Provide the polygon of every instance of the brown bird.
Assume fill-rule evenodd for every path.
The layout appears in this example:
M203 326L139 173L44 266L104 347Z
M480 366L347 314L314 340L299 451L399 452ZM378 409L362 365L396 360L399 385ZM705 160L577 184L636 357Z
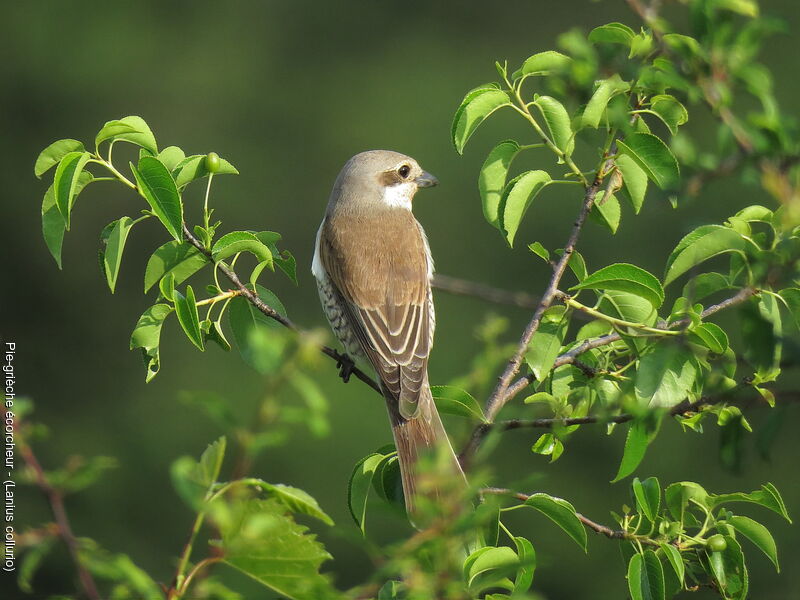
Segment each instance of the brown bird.
M442 489L453 489L453 476L463 486L464 476L450 444L433 401L426 368L434 337L435 319L431 290L433 263L425 232L412 213L412 200L419 188L430 187L438 183L435 177L421 169L415 160L397 152L377 150L359 153L346 163L335 181L324 218L317 234L312 270L317 282L322 306L334 333L352 358L366 361L377 374L386 402L398 456L407 511L413 520L419 486L418 461L426 454L437 456L448 464L438 472L451 479L424 487L426 496L437 497ZM342 375L346 380L348 373L345 365Z

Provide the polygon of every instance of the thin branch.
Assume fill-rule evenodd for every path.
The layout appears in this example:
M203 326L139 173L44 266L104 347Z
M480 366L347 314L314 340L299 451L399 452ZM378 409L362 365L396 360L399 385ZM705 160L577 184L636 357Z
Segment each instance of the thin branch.
M495 389L487 402L485 412L488 421L492 421L498 412L507 401L507 392L512 380L519 371L523 359L531 339L538 329L544 312L552 304L556 297L559 284L574 250L583 225L594 203L595 197L602 182L602 177L598 174L592 184L586 190L580 212L573 226L568 240L562 255L554 267L554 271L547 288L538 305L531 320L525 329L519 342L515 353L508 363Z
M220 262L218 268L238 290L240 295L244 297L257 309L265 315L291 330L297 332L301 331L289 318L282 315L263 301L254 291L242 283L235 271ZM210 259L212 258L211 253L191 232L184 222L183 232L188 242L200 252ZM373 378L356 367L353 367L350 373L382 395L380 386ZM338 363L349 360L347 356L328 346L321 346L320 351L334 360Z
M616 530L604 525L598 523L576 512L576 515L583 525L593 531L610 539L623 540L637 540L644 544L654 546L659 546L658 542L645 536L641 536L622 530ZM481 490L481 494L487 494L500 495L512 497L524 503L532 496L504 488L488 487Z
M431 284L435 288L451 294L475 297L492 303L509 305L521 308L532 309L537 307L539 300L538 298L525 292L513 292L500 289L481 283L436 273Z
M67 547L77 571L81 585L87 597L91 600L100 600L100 595L93 577L81 561L79 554L79 547L78 542L72 530L67 516L61 491L51 484L30 446L26 443L20 443L18 447L23 460L33 471L36 483L46 496L51 507L58 529L58 533ZM14 428L19 433L19 427L15 422Z
M557 357L554 363L553 368L568 364L573 364L578 356L592 349L601 347L623 339L619 333L613 333L601 337L588 339L572 349ZM717 304L706 308L701 314L701 318L706 318L728 308L742 303L760 292L757 288L747 287L741 289L737 294ZM529 373L516 380L507 388L505 402L510 401L521 391L536 380L533 374ZM690 323L690 319L681 319L659 327L659 329L669 330L685 326Z

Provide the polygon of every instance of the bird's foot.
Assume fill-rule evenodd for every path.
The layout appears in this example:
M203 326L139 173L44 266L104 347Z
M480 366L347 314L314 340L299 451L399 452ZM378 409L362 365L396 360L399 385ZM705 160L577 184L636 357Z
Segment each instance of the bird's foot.
M337 368L339 368L339 375L344 383L348 383L351 375L355 369L355 362L346 354L339 353L337 356Z

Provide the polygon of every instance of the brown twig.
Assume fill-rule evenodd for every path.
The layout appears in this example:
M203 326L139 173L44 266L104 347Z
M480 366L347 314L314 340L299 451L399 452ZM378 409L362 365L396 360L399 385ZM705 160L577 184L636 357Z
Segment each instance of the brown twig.
M513 292L500 289L484 284L437 273L434 276L432 284L434 288L451 294L475 297L489 302L529 309L536 308L539 302L538 298L525 292Z
M100 600L100 595L93 577L81 561L79 553L79 544L72 530L65 510L63 496L60 490L53 486L48 479L33 451L27 443L19 443L18 447L23 460L32 470L37 485L47 497L58 528L58 534L64 542L75 565L81 585L87 597L91 600ZM19 427L16 422L14 426L15 431L19 433Z
M654 546L659 546L659 543L645 536L641 536L622 530L616 530L604 525L598 523L576 512L576 515L583 525L593 531L610 539L623 540L637 540L644 544ZM488 487L481 490L481 494L487 494L500 495L512 497L524 503L532 496L504 488Z
M220 263L218 267L220 270L237 289L241 295L247 299L253 306L265 315L291 330L297 332L301 331L289 318L282 315L263 301L254 291L242 283L235 271ZM374 379L357 367L353 367L350 373L382 395L380 386ZM205 248L201 242L195 237L184 223L183 232L188 242L200 252L210 259L212 258L211 252ZM347 356L328 346L320 346L320 352L333 359L338 363L348 360Z

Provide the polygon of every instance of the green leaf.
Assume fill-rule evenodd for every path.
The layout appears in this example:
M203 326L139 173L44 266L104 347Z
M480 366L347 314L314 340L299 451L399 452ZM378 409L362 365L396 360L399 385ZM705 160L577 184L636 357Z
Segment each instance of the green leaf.
M206 154L200 155L191 155L180 161L172 170L172 174L178 188L182 188L192 181L210 175L206 167ZM239 174L238 170L227 160L220 158L219 168L213 175L234 174Z
M52 143L43 150L37 158L34 168L34 172L37 178L41 178L41 176L51 168L56 165L68 154L74 152L84 153L85 149L83 143L77 140L69 139L62 139Z
M226 437L220 437L214 442L208 445L197 462L189 456L184 456L173 462L170 472L173 484L180 497L193 509L198 510L203 502L211 492L220 472L226 449Z
M639 166L635 160L625 154L619 154L615 160L616 165L623 178L624 188L630 201L635 213L639 213L643 204L646 194L648 182L647 173Z
M185 154L183 150L176 146L169 146L158 153L157 157L171 173L179 163L185 159Z
M724 504L735 502L744 502L756 504L771 510L784 518L790 523L792 522L789 516L784 502L776 487L772 483L762 484L761 490L756 490L750 493L735 493L715 495L709 496L708 505L712 509Z
M672 567L678 579L679 584L682 586L685 575L685 566L680 552L676 547L671 544L661 542L660 547L669 563Z
M651 98L651 103L649 109L641 112L647 112L656 116L664 123L673 135L677 134L679 126L685 124L688 120L689 116L686 108L677 99L670 95L656 95Z
M657 478L653 477L648 478L642 482L637 476L632 483L632 487L637 503L641 510L650 521L654 522L659 513L661 498L661 490Z
M506 587L506 579L518 570L520 561L515 551L505 545L498 547L485 547L478 550L467 558L464 564L465 575L469 589L472 594L477 595L484 590L496 587Z
M480 171L478 183L485 219L492 225L499 228L499 222L500 216L499 211L509 169L512 161L520 149L519 144L513 140L506 140L495 146L489 154Z
M711 552L708 556L708 561L713 574L726 598L733 600L745 600L749 585L749 579L740 545L735 539L729 536L724 536L727 544L726 550L719 552Z
M107 282L112 293L114 293L122 256L127 238L134 221L126 216L109 224L103 231L101 235L101 243L100 256Z
M588 34L588 40L593 43L606 43L621 44L629 47L634 36L635 32L628 26L617 22L613 22L595 28Z
M695 502L710 509L713 507L708 503L709 496L707 492L703 487L696 483L688 481L671 483L665 490L665 502L667 507L674 518L683 523L686 509L692 506Z
M269 249L254 233L245 231L235 231L227 234L221 237L214 245L211 251L214 262L219 262L235 254L242 252L249 252L253 254L258 258L259 262L267 262L271 268L272 262L272 254Z
M619 226L621 218L621 209L620 204L615 195L611 194L607 196L604 189L599 194L592 208L590 215L592 219L608 228L612 235L615 234Z
M304 514L316 518L330 526L334 525L333 520L321 508L316 499L302 489L282 484L271 484L261 480L257 480L257 485L272 496L293 513Z
M203 337L200 326L195 296L192 288L189 284L186 288L186 296L182 295L179 291L175 290L173 293L176 315L181 326L189 340L202 351L204 351Z
M634 421L630 426L627 435L622 459L616 475L612 481L612 483L619 481L634 472L644 457L648 446L654 437L644 422L640 421Z
M562 72L568 68L572 61L571 58L556 51L545 51L533 55L525 60L521 68L512 74L512 78L516 80L520 77L525 77L533 75L547 75Z
M706 225L697 228L687 235L681 240L668 258L665 273L664 285L667 285L692 268L709 259L724 253L735 252L744 255L746 243L740 234L732 229L719 225Z
M149 259L146 267L144 281L144 289L145 293L162 278L169 275L174 276L174 284L178 285L211 261L189 243L173 240L163 245L156 250Z
M146 149L153 155L158 153L156 141L149 127L141 117L135 116L129 116L119 120L114 120L107 122L96 136L95 141L97 148L103 141L124 141L129 142Z
M159 598L163 596L161 588L145 571L140 568L125 554L112 554L102 549L93 540L85 538L79 538L78 559L95 577L111 580L114 584L110 598ZM58 596L66 600L67 597Z
M284 272L295 285L298 285L298 282L296 270L296 260L289 250L284 250L278 253L276 248L270 248L273 255L273 260L275 265Z
M647 175L659 188L664 189L675 187L679 183L680 175L678 163L671 151L660 138L652 134L646 133L630 133L624 140L616 140L621 153L630 157Z
M745 536L759 548L770 560L775 566L777 572L780 572L777 551L777 547L773 538L768 529L763 525L750 518L743 516L731 516L725 521L730 525L738 532Z
M727 278L719 273L714 272L702 273L690 279L684 286L681 295L693 302L698 302L717 292L730 288L730 284Z
M139 160L138 168L131 163L130 167L135 177L140 192L169 233L178 241L182 240L183 212L183 206L175 182L166 167L155 157L145 156Z
M615 263L590 274L577 285L569 290L588 289L613 290L631 293L645 299L655 308L660 307L664 299L664 291L657 278L645 270L632 264L622 263Z
M384 456L378 464L375 471L375 475L372 481L373 488L377 493L379 497L388 503L398 506L403 506L404 500L398 454L393 450Z
M204 344L209 341L213 341L225 351L227 352L231 350L231 346L226 338L222 329L220 321L213 321L206 319L200 323L201 329L203 336Z
M587 545L587 537L585 528L577 516L574 507L568 501L542 493L537 493L530 496L524 503L527 506L531 506L549 518L565 531L578 545L586 551Z
M532 452L545 456L550 456L551 458L550 462L554 462L560 457L563 452L564 448L563 442L551 433L545 433L540 436L531 448ZM529 403L528 398L525 403Z
M657 342L641 356L635 380L635 390L637 399L645 406L651 406L672 407L685 399L687 394L692 387L697 376L697 370L691 351L681 344L668 339L664 339Z
M547 125L551 140L557 148L563 152L566 156L570 156L574 149L575 142L570 117L565 108L559 101L549 96L537 96L534 100L533 104L539 109Z
M166 304L156 304L147 309L138 320L131 337L130 344L130 349L141 348L147 372L146 377L146 383L156 376L160 368L160 358L159 353L160 335L164 320L172 311L172 307Z
M488 116L501 107L511 105L507 93L494 87L482 87L471 91L465 97L455 114L452 126L452 140L458 153L462 154L467 141L478 127Z
M359 461L355 466L348 482L348 506L350 513L363 535L365 535L365 524L367 501L369 492L377 466L383 459L385 455L378 453L372 453Z
M82 172L87 162L91 156L89 152L68 152L59 163L54 176L53 187L55 195L55 203L64 221L66 230L70 229L70 214L79 189L78 183Z
M230 517L221 519L219 524L222 538L219 544L224 563L243 573L282 597L294 600L325 600L342 597L319 571L321 564L332 557L306 528L297 524L284 512L285 508L274 499L262 500L251 499L228 507L219 507L218 512L225 515L225 508L233 513Z
M652 550L645 550L643 554L634 554L628 564L628 585L632 600L664 600L665 592L664 575L660 560Z
M228 313L230 325L238 348L245 362L260 372L265 373L271 372L279 361L285 341L281 331L282 327L278 322L267 316L255 307L244 297L237 296L230 303ZM282 315L286 316L286 310L275 294L259 285L257 288L259 297L269 306Z
M552 368L561 348L568 327L569 321L566 315L565 306L555 306L547 309L542 316L539 328L532 337L525 355L525 359L538 381L542 382Z
M60 269L62 268L62 259L61 259L63 240L65 232L65 221L56 204L54 188L52 184L48 188L43 198L41 211L42 219L42 231L45 242L50 252ZM83 171L79 176L75 191L75 198L79 194L84 187L94 179L88 171Z
M780 291L779 294L783 300L796 326L800 328L800 288L787 288Z
M534 576L534 572L537 565L537 560L535 551L530 541L523 537L515 536L513 539L516 546L520 565L514 583L513 594L522 594L528 591L532 584Z
M506 185L499 205L500 223L500 229L504 232L510 246L513 246L513 241L522 219L534 199L543 188L551 182L551 178L547 172L539 170L526 172L514 178Z
M528 247L532 252L543 260L549 263L550 259L550 254L548 250L541 245L538 241L528 245Z
M477 401L467 392L459 388L452 386L432 386L431 390L437 409L442 413L451 414L485 422L485 418L481 408Z
M726 333L718 325L711 323L702 323L690 331L689 338L692 341L706 347L712 352L716 354L722 354L728 349L728 338Z
M42 562L53 548L57 539L56 537L51 535L42 537L29 547L22 556L19 567L18 580L17 578L19 588L24 592L28 594L33 594L32 580Z
M601 80L584 110L581 120L581 126L586 127L597 128L608 104L612 97L628 91L630 87L629 83L622 80L618 74L614 74L613 76L605 80Z

